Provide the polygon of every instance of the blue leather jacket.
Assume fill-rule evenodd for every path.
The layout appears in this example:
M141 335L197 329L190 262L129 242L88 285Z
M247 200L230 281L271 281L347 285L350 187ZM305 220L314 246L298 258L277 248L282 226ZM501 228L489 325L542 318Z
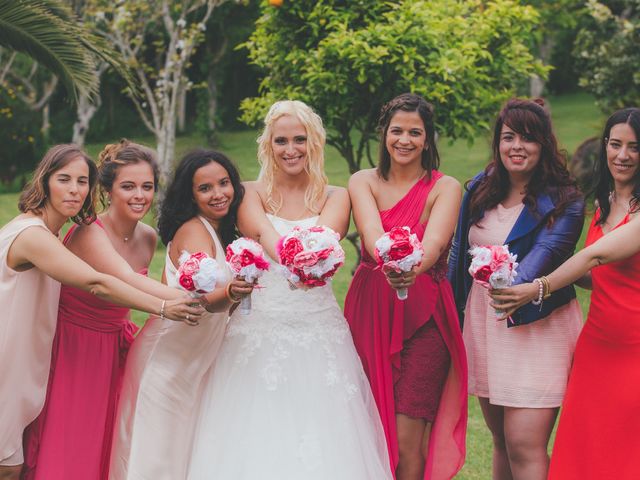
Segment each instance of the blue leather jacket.
M549 215L555 208L553 194L543 193L537 197L536 213L525 206L505 241L511 252L517 254L518 268L514 284L527 283L543 275L548 275L572 255L581 233L584 221L584 200L580 198L567 205L561 216L557 217L549 229L546 225ZM462 328L467 297L472 284L472 278L468 271L470 261L468 237L470 226L470 215L469 206L471 196L484 176L483 171L471 181L463 199L455 235L449 258L449 279L452 285L456 304ZM521 307L512 315L513 323L507 321L508 327L528 324L546 317L554 310L576 297L575 290L571 285L556 291L542 304L542 308L529 303Z

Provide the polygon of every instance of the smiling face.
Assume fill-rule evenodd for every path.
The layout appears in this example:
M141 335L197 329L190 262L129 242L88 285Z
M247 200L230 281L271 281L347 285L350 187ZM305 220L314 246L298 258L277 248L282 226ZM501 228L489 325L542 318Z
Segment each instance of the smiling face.
M62 218L69 218L77 215L80 211L90 190L89 179L89 168L84 158L78 156L69 161L66 165L52 173L48 180L48 196L45 205L45 209L51 213Z
M540 160L541 146L526 134L518 134L505 123L501 128L499 147L500 157L503 164L510 176L518 176L527 179L531 177Z
M111 202L109 209L115 211L124 218L129 218L136 221L141 220L151 207L154 195L154 173L150 164L140 160L139 162L120 166L117 171L109 197Z
M620 123L613 126L610 131L606 146L607 162L609 170L614 180L616 189L621 188L634 183L639 170L640 158L638 142L634 131L628 123Z
M234 189L231 180L227 171L223 166L213 161L197 169L193 177L193 184L192 191L193 197L198 209L198 213L206 218L216 227L217 227L222 219L229 213L229 209L234 197Z
M385 145L393 163L406 165L416 162L420 163L422 158L422 152L428 147L425 127L421 117L417 111L410 112L399 110L391 119L386 134Z
M305 171L308 160L307 137L307 133L302 123L295 117L291 115L285 115L274 121L272 128L271 146L275 158L275 162L279 170L289 175L295 176Z

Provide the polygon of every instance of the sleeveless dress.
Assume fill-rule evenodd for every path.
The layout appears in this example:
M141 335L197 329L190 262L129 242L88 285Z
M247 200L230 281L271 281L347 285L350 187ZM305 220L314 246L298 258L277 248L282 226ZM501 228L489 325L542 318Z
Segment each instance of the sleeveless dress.
M271 261L271 268L259 280L261 287L252 292L252 309L249 315L242 315L236 310L231 318L217 362L204 391L189 476L189 480L380 480L391 479L382 429L367 380L353 345L349 330L329 284L304 291L291 289L275 263ZM268 215L277 232L284 235L295 226L310 227L317 222L318 216L294 222Z
M640 478L638 455L640 451L640 332L640 252L625 260L595 267L591 270L592 280L591 302L588 317L578 341L551 459L549 480L635 480ZM594 222L600 213L596 212L587 235L586 246L591 245L603 236L602 228ZM630 221L628 214L616 228Z
M582 311L576 298L556 309L547 317L526 325L508 328L505 321L497 321L495 311L491 304L488 289L474 282L467 298L463 335L467 351L469 371L469 393L479 397L488 398L491 404L519 408L554 408L562 405L576 342L582 325ZM525 205L521 203L513 207L506 208L499 204L493 209L486 211L481 221L469 229L469 245L503 245Z
M214 363L223 338L228 316L226 312L206 314L196 326L157 317L150 318L134 341L127 360L111 456L110 478L114 480L130 479L141 480L184 480L186 475L203 379ZM213 228L204 218L199 217L215 243L216 251L215 259L226 272L225 252ZM179 288L176 269L169 256L170 245L168 245L165 263L165 278L169 286Z
M398 389L404 389L405 375L413 376L405 381L413 384L410 389L423 396L436 395L436 412L433 421L425 470L425 479L448 479L453 477L464 464L467 414L467 370L465 353L451 287L446 277L446 251L430 271L418 276L413 286L408 289L408 298L403 301L397 299L396 292L388 284L384 275L363 246L362 260L353 278L345 300L345 315L350 325L356 347L368 376L385 431L392 471L396 469L399 457L396 424L396 413L400 413L397 403ZM422 240L426 227L420 220L430 191L443 173L433 170L430 178L420 179L399 202L390 209L379 212L383 228L387 232L394 226L407 226ZM434 354L436 361L440 361L441 354L438 348L430 352L425 329L437 328L448 353L450 361L441 364L442 372L433 371L420 379L420 367L426 372L430 367L430 354ZM404 356L407 351L419 364L405 368ZM423 350L420 355L411 352L416 347ZM438 384L441 377L444 385Z
M25 271L16 271L7 265L8 252L16 237L29 227L48 229L41 218L16 218L0 229L0 302L3 318L0 323L0 465L13 466L23 464L23 431L39 414L44 404L51 356L52 343L55 331L60 288L61 284L34 267Z
M82 290L63 285L60 294L57 330L54 338L47 395L44 408L39 416L26 430L24 439L25 461L22 477L26 480L107 479L115 413L120 391L126 356L137 328L129 319L129 309L109 302ZM67 234L63 242L67 242L75 230L74 225ZM99 219L95 223L104 229ZM146 268L141 273L148 273Z

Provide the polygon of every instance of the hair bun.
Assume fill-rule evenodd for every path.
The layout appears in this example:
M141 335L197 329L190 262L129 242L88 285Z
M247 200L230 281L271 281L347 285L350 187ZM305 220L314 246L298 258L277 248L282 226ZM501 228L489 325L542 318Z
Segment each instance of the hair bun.
M99 165L104 163L113 162L117 157L119 152L125 147L130 144L130 141L125 138L122 138L119 143L107 144L100 153L98 157L98 161Z
M532 98L532 102L536 103L538 105L544 108L545 106L545 102L543 98L538 97L533 99Z

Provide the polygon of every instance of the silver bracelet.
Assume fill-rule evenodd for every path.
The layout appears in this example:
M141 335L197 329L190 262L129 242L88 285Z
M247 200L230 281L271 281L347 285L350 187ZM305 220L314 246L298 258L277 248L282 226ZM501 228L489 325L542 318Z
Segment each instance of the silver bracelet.
M160 312L160 319L163 320L165 319L164 312L165 308L166 300L163 300L161 305Z

